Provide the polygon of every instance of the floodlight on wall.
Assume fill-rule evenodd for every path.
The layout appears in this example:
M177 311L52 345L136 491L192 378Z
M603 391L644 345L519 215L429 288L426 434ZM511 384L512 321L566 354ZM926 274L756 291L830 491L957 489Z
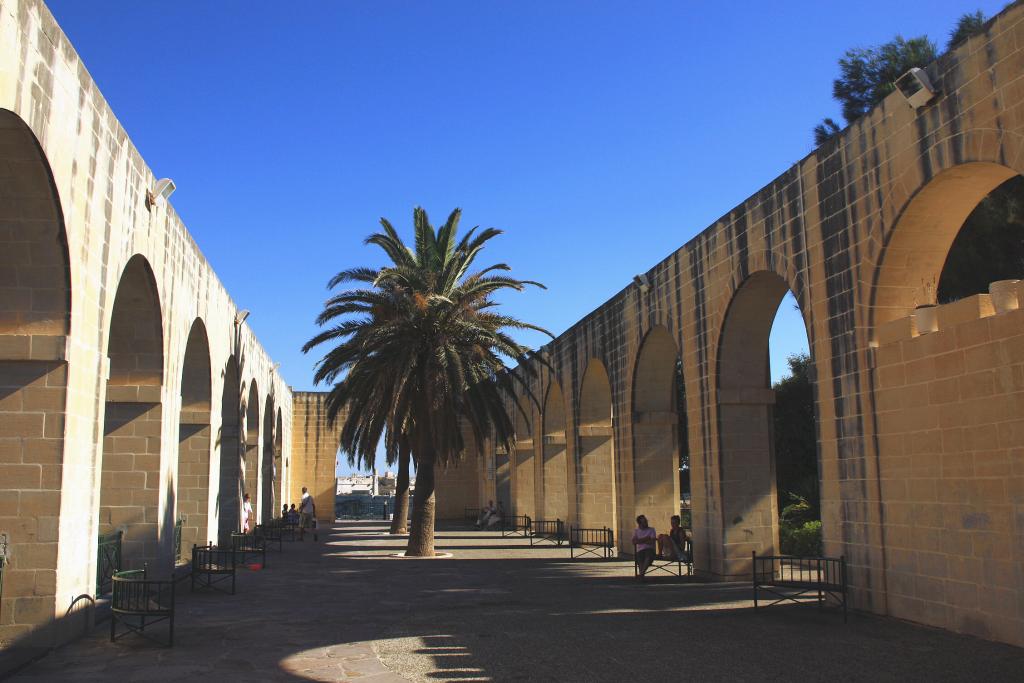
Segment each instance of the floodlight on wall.
M646 274L639 274L634 276L633 282L640 290L641 294L645 294L649 291L651 286L649 278Z
M173 180L169 178L163 178L158 180L153 190L147 190L146 194L147 208L151 208L156 205L165 203L177 188Z
M250 313L249 309L244 309L237 312L234 318L234 322L236 326L240 326L249 317Z
M927 104L938 93L933 87L926 73L923 69L915 67L906 72L895 81L895 86L913 108L917 109Z

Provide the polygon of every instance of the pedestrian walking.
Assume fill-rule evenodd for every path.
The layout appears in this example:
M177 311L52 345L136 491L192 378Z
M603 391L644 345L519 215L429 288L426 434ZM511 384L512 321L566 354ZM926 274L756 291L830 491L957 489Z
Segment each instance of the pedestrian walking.
M304 540L304 533L307 528L312 528L314 542L318 540L316 513L316 508L314 499L309 493L307 487L302 487L302 495L299 507L300 519L300 541Z

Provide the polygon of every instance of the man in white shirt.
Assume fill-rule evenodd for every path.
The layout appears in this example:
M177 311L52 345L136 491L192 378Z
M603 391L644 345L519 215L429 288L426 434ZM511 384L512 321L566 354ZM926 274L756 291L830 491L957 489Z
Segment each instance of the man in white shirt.
M316 510L314 498L308 492L307 488L303 486L301 499L299 507L300 517L300 541L304 540L305 528L312 528L314 541L318 541L318 537L316 525Z

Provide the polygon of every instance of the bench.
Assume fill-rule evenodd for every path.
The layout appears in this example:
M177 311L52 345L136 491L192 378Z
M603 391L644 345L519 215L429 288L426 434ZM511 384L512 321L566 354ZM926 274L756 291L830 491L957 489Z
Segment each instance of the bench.
M285 523L283 519L273 519L261 525L257 525L254 532L256 536L261 536L270 548L276 542L279 553L283 551L283 543L285 532Z
M686 575L692 575L692 545L690 540L686 540L685 546L682 550L682 556L674 559L665 557L661 555L655 555L654 559L647 570L647 574L657 571L680 577L684 576L683 569L686 568ZM634 563L634 576L640 576L640 571L637 545L633 543L634 551L633 557Z
M515 515L507 517L502 523L501 532L503 537L516 536L528 537L532 529L532 521L530 517L526 515Z
M842 607L844 624L847 620L847 577L845 555L838 558L820 557L758 556L755 550L752 555L753 560L752 577L754 609L759 608L759 591L768 592L775 599L766 606L775 605L785 601L801 604L800 597L816 597L816 603L820 609L830 597Z
M480 508L476 507L464 507L464 517L466 521L475 524L478 520L481 512Z
M236 554L241 556L241 564L248 564L248 559L249 555L257 555L263 568L266 568L266 543L264 538L255 534L235 533L231 533L231 539L232 549Z
M561 546L565 539L564 528L564 523L559 519L554 520L532 520L530 537L530 546L539 545L546 543L550 543L554 545Z
M592 528L570 527L569 540L570 558L574 559L586 557L592 557L600 559L609 559L613 557L614 541L614 534L612 530L606 527L602 528Z
M191 590L195 591L198 577L200 580L200 588L207 588L227 593L234 595L236 586L236 554L233 549L221 548L211 544L204 546L193 546L192 553L191 580ZM219 583L230 580L230 591L217 587ZM201 582L205 576L205 585Z
M146 628L163 621L169 622L169 633L166 647L173 647L175 591L175 582L171 580L159 580L149 579L147 575L148 570L144 565L143 569L118 571L113 573L111 580L112 595L111 600L111 617L110 638L111 643L131 633L155 640L145 632ZM123 633L117 634L118 623L125 627Z

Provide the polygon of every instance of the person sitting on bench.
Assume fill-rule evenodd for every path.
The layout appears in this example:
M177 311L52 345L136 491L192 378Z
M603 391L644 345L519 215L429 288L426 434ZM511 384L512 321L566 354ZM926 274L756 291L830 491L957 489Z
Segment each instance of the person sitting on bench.
M673 515L670 519L671 528L669 534L662 534L657 537L658 543L658 557L668 560L688 561L685 553L686 537L686 532L681 526L681 519L679 515Z
M636 517L637 527L633 534L632 541L636 549L636 558L640 581L645 580L645 574L655 559L655 546L657 539L656 530L648 525L648 520L643 514Z
M478 519L475 525L476 529L482 529L488 526L488 522L495 513L495 509L492 499L480 512Z

